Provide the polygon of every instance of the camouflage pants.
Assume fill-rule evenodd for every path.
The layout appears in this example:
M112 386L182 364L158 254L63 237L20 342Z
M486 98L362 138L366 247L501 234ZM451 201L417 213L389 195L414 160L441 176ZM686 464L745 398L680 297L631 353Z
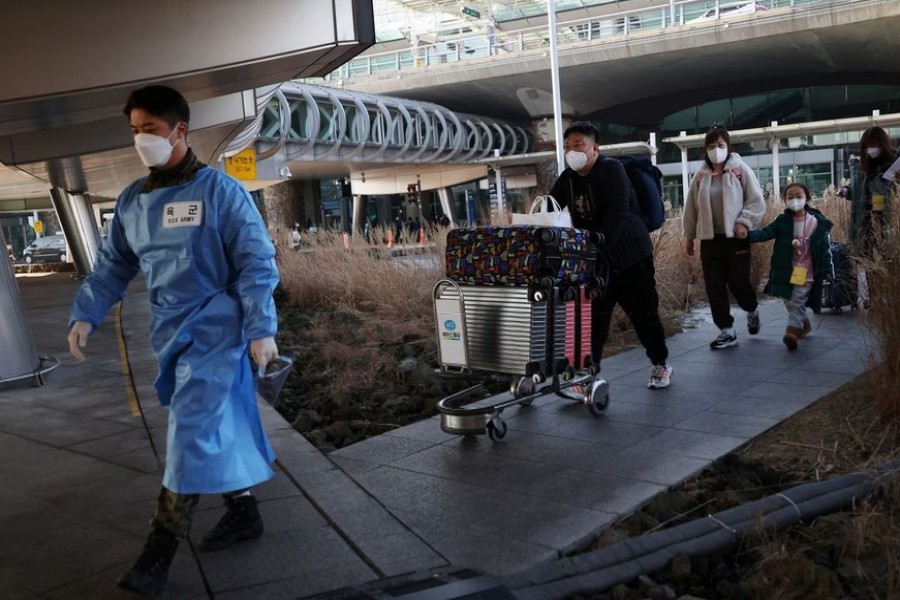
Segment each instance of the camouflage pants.
M178 494L161 487L151 524L151 529L165 529L180 539L184 539L189 532L194 512L199 499L199 494Z
M165 529L180 539L186 538L189 532L195 509L199 500L199 494L178 494L161 487L151 523L151 529ZM223 494L223 498L230 498L248 492L249 488Z

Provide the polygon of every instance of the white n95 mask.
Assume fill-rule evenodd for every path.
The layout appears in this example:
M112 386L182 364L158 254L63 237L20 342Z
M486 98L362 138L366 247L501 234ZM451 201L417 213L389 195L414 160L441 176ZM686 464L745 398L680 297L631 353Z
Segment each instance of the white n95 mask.
M147 167L158 167L166 164L171 157L173 151L173 147L168 138L147 133L139 133L134 136L134 144L137 152L143 164ZM177 129L172 132L177 132Z
M795 212L799 211L805 207L805 199L789 199L786 203L788 209Z
M866 151L869 157L875 159L873 158L878 158L881 154L882 151L880 147L869 147Z
M722 148L716 147L707 151L708 159L714 164L720 164L724 163L728 156L728 152L727 148Z
M588 161L587 153L576 151L570 151L565 154L565 162L573 171L579 171L585 167Z

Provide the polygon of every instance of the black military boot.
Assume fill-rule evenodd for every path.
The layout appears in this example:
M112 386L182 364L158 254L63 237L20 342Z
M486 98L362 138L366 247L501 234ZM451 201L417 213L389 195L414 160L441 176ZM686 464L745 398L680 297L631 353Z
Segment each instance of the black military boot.
M151 532L140 556L132 568L118 579L117 586L148 597L154 597L162 593L167 581L168 571L177 549L179 541L171 532L158 528Z
M250 495L235 497L225 497L227 511L214 528L203 537L199 547L202 552L208 552L220 550L227 548L239 541L253 539L261 536L264 530L262 519L258 510L256 498Z

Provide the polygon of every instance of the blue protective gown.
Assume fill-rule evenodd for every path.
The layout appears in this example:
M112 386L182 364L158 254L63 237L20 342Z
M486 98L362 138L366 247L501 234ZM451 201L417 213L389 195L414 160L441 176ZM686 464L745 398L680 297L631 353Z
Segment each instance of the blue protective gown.
M190 182L140 194L143 178L130 186L120 196L107 239L100 249L95 271L87 278L75 298L71 321L82 320L98 327L111 306L122 298L130 280L141 270L149 287L151 307L151 341L158 358L159 372L156 384L159 400L169 411L166 466L163 487L180 494L221 493L249 487L272 477L273 452L260 421L248 352L249 341L276 335L277 324L273 293L278 280L274 247L250 195L236 180L209 167L202 167Z

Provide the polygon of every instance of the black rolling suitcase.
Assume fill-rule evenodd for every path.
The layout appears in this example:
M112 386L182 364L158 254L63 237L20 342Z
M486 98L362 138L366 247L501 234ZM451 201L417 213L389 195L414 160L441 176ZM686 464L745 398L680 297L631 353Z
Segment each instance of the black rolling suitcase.
M823 286L823 292L822 307L831 309L833 313L840 313L845 307L856 308L858 301L857 284L855 275L852 271L852 262L847 247L839 242L831 242L830 248L834 272L834 281L826 281Z

